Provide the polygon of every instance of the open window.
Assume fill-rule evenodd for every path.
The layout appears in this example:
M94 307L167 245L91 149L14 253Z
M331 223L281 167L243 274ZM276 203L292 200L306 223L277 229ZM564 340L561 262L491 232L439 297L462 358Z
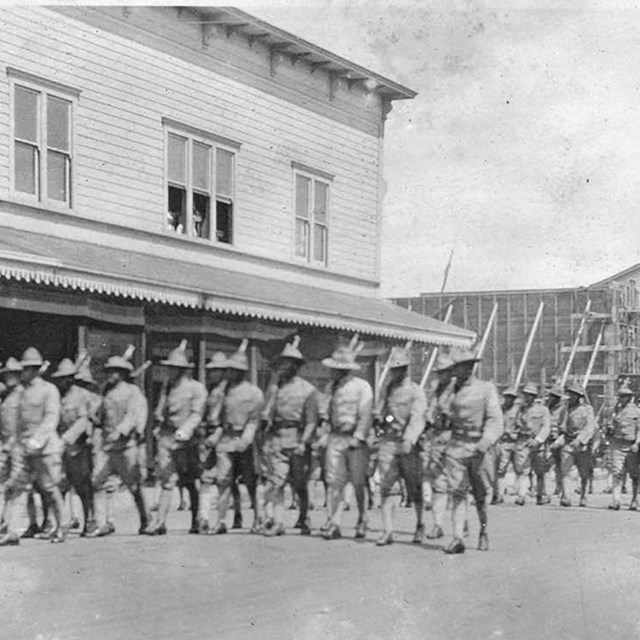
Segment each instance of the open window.
M311 263L326 265L328 261L328 238L330 181L324 178L294 167L295 209L295 256Z

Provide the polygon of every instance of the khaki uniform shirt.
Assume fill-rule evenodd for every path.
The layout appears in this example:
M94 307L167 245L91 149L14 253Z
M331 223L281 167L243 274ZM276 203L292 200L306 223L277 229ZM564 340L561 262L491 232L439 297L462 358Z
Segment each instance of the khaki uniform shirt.
M10 451L13 447L17 437L20 405L23 388L20 383L7 392L0 406L0 447L5 451Z
M611 438L628 442L635 442L640 424L640 408L634 402L630 401L626 406L616 413L613 417L611 431Z
M368 382L354 375L340 381L337 385L333 385L331 397L329 403L328 414L332 432L353 436L364 442L369 434L372 422L373 398L373 391Z
M315 388L312 384L300 377L295 376L290 380L276 388L272 408L271 415L267 418L271 425L271 430L283 440L283 446L293 447L298 443L306 428L312 424L314 431L318 421L318 395Z
M84 444L91 430L91 424L89 418L87 399L83 389L73 384L61 399L61 406L60 421L58 427L58 432L67 448L72 451L77 449L80 445Z
M22 445L25 445L28 453L32 455L45 455L60 452L60 441L57 434L57 429L60 417L60 395L58 389L52 384L43 380L40 376L36 376L31 382L25 386L20 400L18 438ZM30 440L33 442L26 446Z
M207 398L206 405L206 410L205 417L207 426L210 430L220 426L221 413L224 401L227 383L224 379L217 385L211 389Z
M514 403L509 409L502 409L503 425L503 434L502 439L506 442L514 442L517 438L516 420L519 412L519 407L518 403Z
M564 402L560 402L551 409L549 409L550 415L550 439L555 440L560 434L564 422L566 418L566 406Z
M100 411L100 424L103 434L103 449L108 450L116 450L126 448L135 445L135 439L131 437L135 432L138 421L137 403L138 397L133 385L121 380L120 382L106 392Z
M397 385L387 387L383 413L384 424L387 430L415 445L424 430L427 406L426 396L423 390L407 376Z
M159 403L163 405L163 420L161 424L161 432L175 433L178 429L184 432L187 441L193 436L204 415L207 396L206 389L203 384L190 378L182 377L168 389L166 399L161 398Z
M536 400L529 406L522 405L517 413L516 422L516 429L519 439L530 439L534 438L541 444L547 441L550 431L550 426L551 420L548 408L539 400Z
M264 397L261 389L244 379L238 384L232 387L227 387L224 398L221 414L221 423L227 432L236 437L241 436L248 446L253 442L261 416L264 403Z
M452 437L461 440L476 442L482 439L491 445L497 442L503 432L503 418L497 391L492 383L483 381L471 376L456 392L451 402Z
M596 429L596 424L593 410L591 406L586 404L579 404L571 410L567 410L567 416L562 430L568 443L573 441L577 444L586 445L591 439L595 433Z

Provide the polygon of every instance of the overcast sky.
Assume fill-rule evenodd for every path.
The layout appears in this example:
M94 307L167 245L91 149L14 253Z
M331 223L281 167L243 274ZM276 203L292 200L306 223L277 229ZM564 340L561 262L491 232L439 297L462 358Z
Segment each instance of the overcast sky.
M522 2L481 2L449 0L375 0L253 1L237 0L234 4L263 19L419 91L416 100L395 103L386 131L383 273L383 292L387 295L407 295L439 289L450 250L455 247L447 290L553 287L587 285L640 261L640 235L637 231L640 166L640 11L610 2L597 5L583 1L528 2L526 10L513 8Z

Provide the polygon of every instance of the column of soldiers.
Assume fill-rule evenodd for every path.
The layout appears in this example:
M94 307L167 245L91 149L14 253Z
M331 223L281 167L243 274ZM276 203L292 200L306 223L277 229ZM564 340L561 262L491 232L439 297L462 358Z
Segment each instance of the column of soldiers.
M166 535L174 488L179 484L189 495L192 534L226 534L227 512L233 500L236 513L233 526L241 526L238 484L242 481L250 497L253 516L250 532L279 537L286 532L284 514L285 486L290 483L300 511L295 527L304 535L311 534L309 482L314 461L320 461L327 492L327 521L319 530L325 540L341 539L345 487L352 485L358 512L354 538L365 539L369 525L366 492L370 472L369 447L375 430L382 531L375 544L382 547L394 542L394 509L400 503L400 481L416 513L415 543L443 538L447 509L451 513L453 537L444 550L452 555L465 552L468 498L471 493L479 521L478 550L488 550L487 495L493 503L503 501L505 473L511 463L516 475L518 505L525 505L529 474L534 473L537 504L549 503L544 476L553 467L561 506L571 505L570 473L575 465L580 477L580 506L586 506L586 489L594 462L590 447L596 427L593 412L580 385L572 384L564 391L554 386L544 403L535 384L504 391L502 408L494 385L476 378L477 357L470 350L454 349L438 358L433 384L427 392L409 378L409 352L395 346L389 358L389 377L376 403L371 385L359 375L357 338L322 361L332 377L324 395L299 375L305 360L297 337L281 354L266 396L250 380L245 341L230 357L217 351L206 365L207 387L193 378L185 340L160 363L166 376L154 414L156 498L143 491L146 467L144 442L148 413L147 400L136 383L131 350L106 360L104 385L100 388L91 376L89 356L61 360L49 383L43 377L47 366L37 349L27 348L20 361L10 357L0 371L3 385L0 407L0 481L3 497L0 546L19 544L18 526L25 502L30 525L22 535L60 542L65 540L64 495L73 490L82 504L83 522L80 536L103 537L115 532L111 502L120 482L129 490L138 513L140 535ZM640 410L631 400L632 392L624 385L609 432L614 483L612 509L619 509L621 476L627 471L633 482L632 509L636 509L639 472ZM433 526L425 533L422 482L431 486ZM39 525L34 494L40 496L44 521Z

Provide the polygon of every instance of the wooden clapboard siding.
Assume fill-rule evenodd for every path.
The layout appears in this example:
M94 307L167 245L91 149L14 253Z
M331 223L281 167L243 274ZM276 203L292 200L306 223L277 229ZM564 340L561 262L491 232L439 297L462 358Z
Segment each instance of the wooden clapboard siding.
M335 175L331 184L330 201L328 272L373 282L377 281L377 226L379 166L379 139L376 135L268 93L184 59L65 16L46 8L2 8L1 56L6 65L71 86L81 91L75 116L75 151L74 213L88 219L107 221L141 230L164 232L164 139L163 116L234 140L242 145L236 157L235 245L238 262L244 253L296 264L293 255L293 160ZM0 197L8 197L8 126L0 129ZM9 115L7 76L0 77L0 118L7 123ZM302 71L287 64L285 83ZM355 114L355 98L343 98ZM243 64L255 59L255 51L244 55ZM233 45L232 38L215 44L222 48ZM374 108L361 117L371 120ZM167 20L176 18L171 12L164 12ZM315 86L320 80L313 78L307 81ZM284 277L295 280L295 271Z

